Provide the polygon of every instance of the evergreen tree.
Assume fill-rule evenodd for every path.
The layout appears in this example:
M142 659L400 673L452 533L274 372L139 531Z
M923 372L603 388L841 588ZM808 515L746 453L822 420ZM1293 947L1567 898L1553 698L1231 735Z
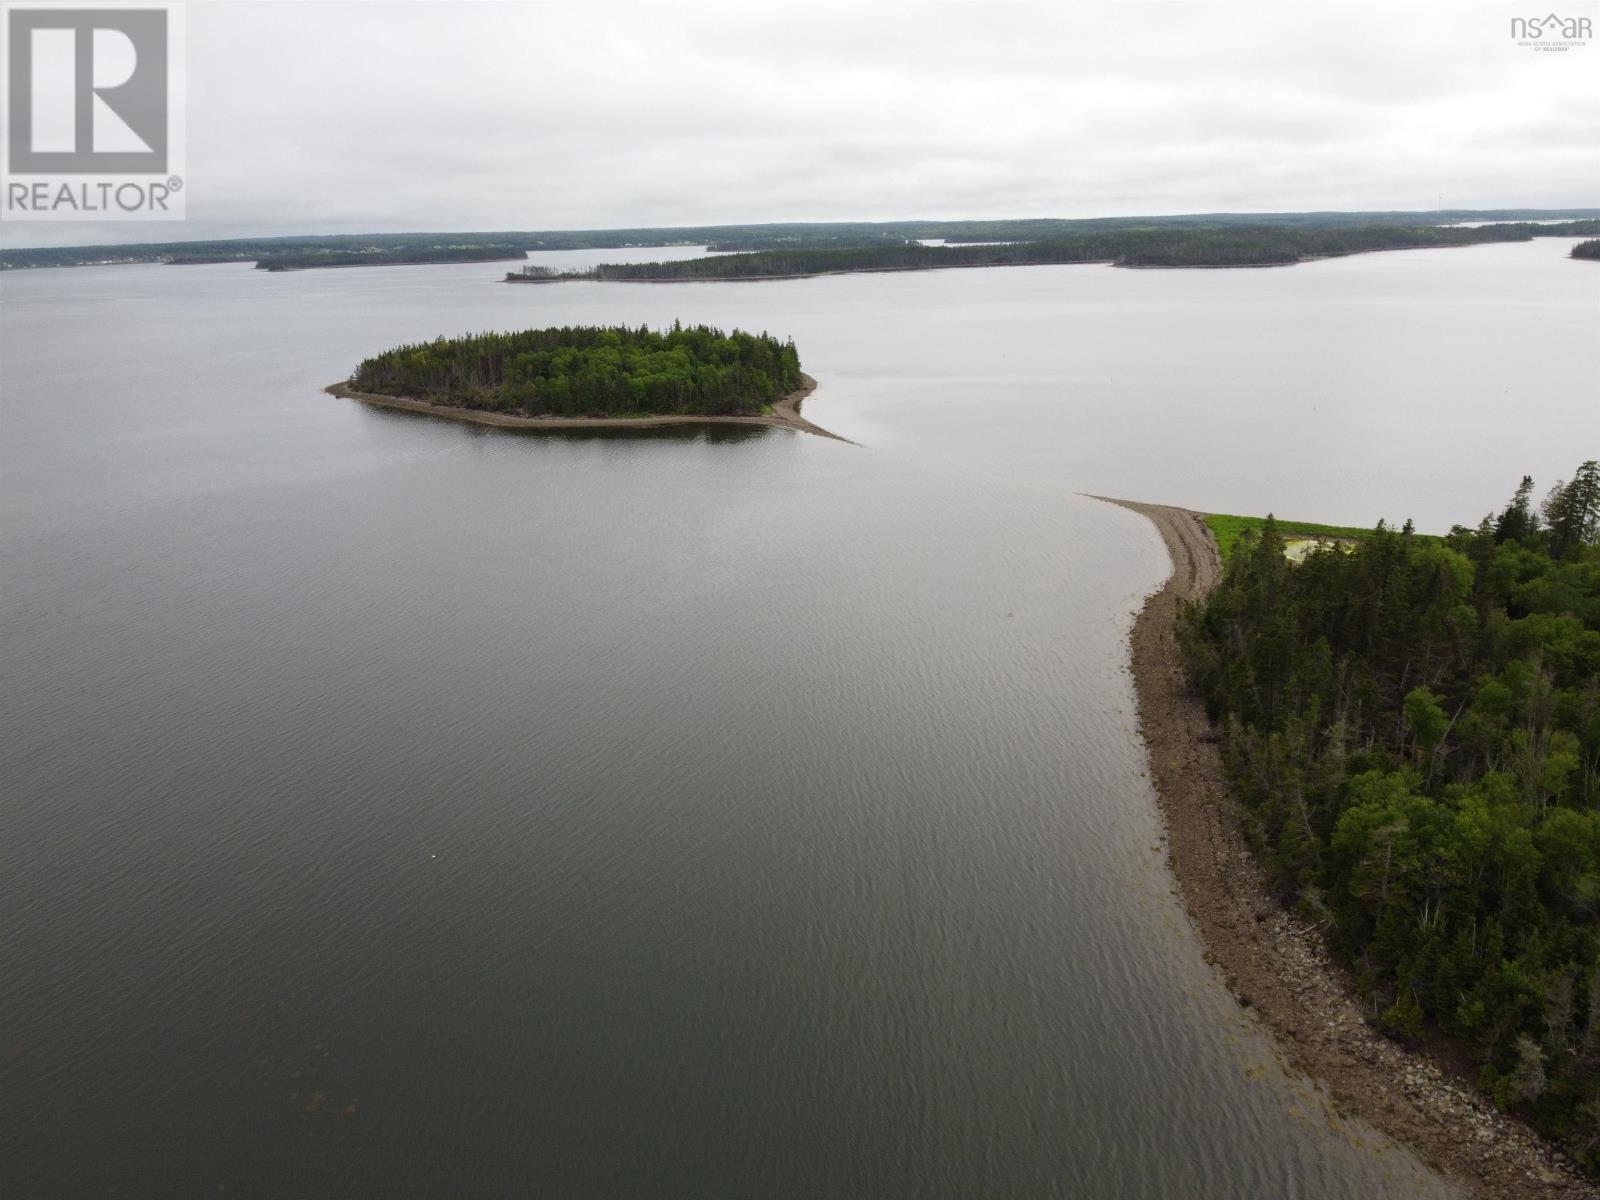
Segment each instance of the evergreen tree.
M1600 463L1590 460L1582 464L1568 483L1557 483L1544 503L1543 513L1550 537L1552 553L1560 558L1580 544L1593 544L1600 535Z
M1533 481L1526 477L1500 517L1437 539L1380 524L1352 547L1319 547L1297 564L1285 558L1274 521L1234 548L1218 589L1183 617L1179 632L1189 674L1221 728L1225 767L1249 832L1278 891L1327 932L1330 947L1350 964L1377 1023L1397 1037L1419 1037L1435 1029L1457 1037L1479 1062L1481 1083L1500 1104L1518 1109L1565 1145L1577 1163L1600 1176L1600 548L1595 539L1600 473L1591 460L1551 494L1543 529L1531 509Z
M1525 475L1507 507L1500 515L1495 526L1495 541L1500 542L1519 540L1530 536L1537 531L1538 519L1532 510L1531 500L1534 483L1532 476Z

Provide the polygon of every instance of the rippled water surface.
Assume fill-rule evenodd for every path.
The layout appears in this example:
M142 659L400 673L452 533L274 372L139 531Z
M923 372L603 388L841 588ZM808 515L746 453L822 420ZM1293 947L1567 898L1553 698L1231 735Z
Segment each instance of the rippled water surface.
M1075 494L1091 492L1341 522L1414 515L1425 528L1477 518L1528 470L1552 482L1593 434L1600 271L1537 244L1374 255L1279 271L1167 272L1034 268L748 284L504 286L482 265L269 274L234 265L29 271L0 279L0 476L4 667L0 789L0 1190L9 1196L1369 1197L1445 1194L1404 1152L1330 1116L1310 1087L1287 1076L1215 979L1170 890L1123 663L1129 614L1167 569L1160 543L1142 519ZM676 317L792 334L821 386L806 412L860 446L773 431L638 438L517 436L370 410L320 394L367 352L440 333L567 322L666 322Z

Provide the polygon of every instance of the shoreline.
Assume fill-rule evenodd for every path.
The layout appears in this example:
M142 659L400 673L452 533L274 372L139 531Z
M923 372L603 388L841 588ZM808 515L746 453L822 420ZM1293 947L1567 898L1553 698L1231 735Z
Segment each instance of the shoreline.
M596 278L582 275L546 277L517 277L515 272L508 272L502 283L534 284L571 282L645 284L707 283L783 281L854 275L921 272L1015 267L1116 265L1110 258L1059 263L957 263L934 266L908 266L840 268L823 271L749 275L616 278Z
M1465 249L1488 245L1524 244L1520 242L1484 242L1426 246L1380 247L1321 254L1306 254L1290 262L1196 263L1125 263L1110 259L1088 259L1057 262L957 263L939 265L838 268L823 271L749 275L616 278L596 278L584 275L519 277L515 272L508 272L501 282L523 284L550 284L568 282L614 283L645 283L650 284L785 281L851 275L1054 266L1109 266L1115 269L1138 270L1249 270L1286 268L1368 254L1401 252L1410 250Z
M966 263L922 266L843 268L823 271L761 275L613 278L592 278L587 276L519 277L512 271L501 282L520 284L551 284L567 282L642 284L713 283L749 283L771 281L786 281L854 275L1063 266L1108 266L1114 269L1143 270L1242 270L1290 267L1334 256L1319 256L1283 263L1195 264L1123 264L1111 259L1076 260L1058 263L1042 262L1005 263Z
M221 259L210 262L176 262L171 260L158 264L172 266L215 265L250 262L254 268L269 273L291 273L304 271L383 266L428 266L463 265L526 261L527 251L520 254L507 254L491 257L451 258L410 262L403 261L318 263L290 266L262 266L259 259Z
M689 425L727 425L789 429L851 444L849 440L810 422L800 415L799 405L819 386L814 378L802 372L802 386L773 403L770 413L761 415L660 415L628 417L530 417L437 404L417 399L363 392L351 387L348 380L332 384L322 389L328 394L341 398L353 399L373 407L406 412L464 423L525 430L562 431L589 429L642 429Z
M1448 1068L1385 1037L1367 1025L1347 972L1334 963L1314 931L1301 927L1268 891L1243 836L1228 791L1215 731L1183 672L1174 626L1183 603L1203 598L1221 578L1220 555L1202 515L1189 509L1095 497L1145 516L1159 531L1173 564L1172 574L1144 601L1129 636L1139 721L1165 831L1167 860L1209 961L1219 968L1231 993L1263 1020L1287 1064L1326 1086L1339 1110L1365 1121L1416 1152L1426 1163L1480 1200L1593 1200L1599 1192L1524 1123L1506 1115Z

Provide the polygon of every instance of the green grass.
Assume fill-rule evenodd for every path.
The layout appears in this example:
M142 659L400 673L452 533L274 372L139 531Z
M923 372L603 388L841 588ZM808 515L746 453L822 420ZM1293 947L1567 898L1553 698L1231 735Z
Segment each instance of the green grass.
M1210 514L1204 518L1217 542L1223 562L1227 562L1239 537L1248 530L1258 530L1266 518L1218 514ZM1289 538L1300 537L1356 540L1370 533L1369 529L1358 527L1344 527L1305 522L1285 521L1274 517L1280 535Z

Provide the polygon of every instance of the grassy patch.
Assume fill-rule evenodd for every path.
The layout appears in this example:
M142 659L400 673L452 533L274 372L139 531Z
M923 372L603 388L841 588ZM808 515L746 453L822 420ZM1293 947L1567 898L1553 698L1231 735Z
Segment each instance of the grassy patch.
M1266 518L1233 515L1211 514L1204 518L1217 542L1223 562L1227 562L1238 539L1246 530L1258 530ZM1371 530L1359 527L1341 527L1314 523L1287 521L1275 518L1279 534L1286 538L1320 538L1354 540L1365 536Z

